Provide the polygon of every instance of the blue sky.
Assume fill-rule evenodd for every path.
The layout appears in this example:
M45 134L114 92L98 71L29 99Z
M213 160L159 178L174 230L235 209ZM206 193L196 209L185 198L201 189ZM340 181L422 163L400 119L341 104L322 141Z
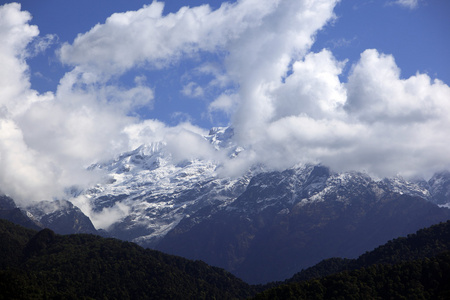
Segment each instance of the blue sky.
M253 164L262 163L273 169L284 169L299 163L323 163L337 170L364 170L375 176L429 176L434 172L450 168L450 146L447 142L450 125L450 67L449 55L450 3L446 0L391 0L375 1L353 0L264 0L164 2L100 0L93 1L28 0L16 2L0 2L0 154L0 189L19 198L34 197L47 198L60 192L64 186L88 180L82 167L136 147L143 143L162 143L179 155L179 159L211 159L226 165L226 175L237 175ZM234 141L246 150L231 162L225 153L218 153L201 138L212 126L229 126L235 129Z

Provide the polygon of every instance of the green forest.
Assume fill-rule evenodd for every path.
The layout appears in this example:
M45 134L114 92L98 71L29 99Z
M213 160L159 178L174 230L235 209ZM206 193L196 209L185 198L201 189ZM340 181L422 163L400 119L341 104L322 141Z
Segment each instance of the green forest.
M247 299L253 297L257 299L450 299L450 221L421 230L414 234L393 240L355 259L331 258L300 272L284 282L265 285L251 286L222 269L209 266L201 261L193 261L144 248L132 243L86 234L58 235L48 229L37 231L24 228L4 220L0 220L0 299Z

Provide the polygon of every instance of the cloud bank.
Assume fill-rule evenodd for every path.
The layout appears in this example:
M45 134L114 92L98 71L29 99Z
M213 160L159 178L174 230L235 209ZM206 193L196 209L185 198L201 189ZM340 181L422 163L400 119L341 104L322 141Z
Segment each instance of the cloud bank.
M337 170L363 170L380 177L401 174L406 176L427 175L439 170L450 168L450 144L446 142L450 120L450 87L446 84L423 73L403 79L393 56L371 49L364 51L346 79L341 76L347 61L338 61L330 50L311 52L316 33L335 19L333 11L339 0L298 1L264 0L242 0L232 4L226 3L214 11L208 5L181 8L178 12L164 15L162 2L155 2L139 10L112 15L103 23L80 35L71 43L64 43L58 52L62 63L73 68L62 78L56 91L40 94L30 88L27 45L40 38L38 27L29 24L32 17L15 3L0 6L0 143L0 190L24 203L63 196L65 187L72 185L85 185L97 179L86 175L84 168L89 164L146 143L165 142L177 160L198 157L222 162L226 175L236 175L253 164L263 164L270 168L281 169L300 163L323 163ZM234 127L236 143L246 149L231 161L199 137L208 131L187 122L172 127L157 120L140 120L134 112L141 107L151 107L155 97L153 89L137 76L133 86L120 85L120 76L134 69L163 71L181 60L198 61L200 66L197 70L213 77L208 84L222 89L218 97L211 99L206 115L222 112L229 117L230 125ZM186 97L204 97L206 87L197 82L189 80L182 91ZM216 69L202 61L204 53L217 53Z

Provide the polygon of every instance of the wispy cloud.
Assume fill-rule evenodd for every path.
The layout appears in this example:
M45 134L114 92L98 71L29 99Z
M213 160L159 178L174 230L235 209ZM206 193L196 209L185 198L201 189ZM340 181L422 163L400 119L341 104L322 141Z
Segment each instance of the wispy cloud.
M181 91L182 94L188 97L196 98L201 97L204 95L204 91L203 88L196 83L192 81L185 85Z
M395 1L389 2L389 4L398 5L406 8L413 9L417 8L419 4L419 0L397 0Z
M53 34L47 34L46 36L42 37L38 36L32 40L32 41L29 45L29 55L32 56L36 56L46 51L50 46L55 45L58 41L58 36Z

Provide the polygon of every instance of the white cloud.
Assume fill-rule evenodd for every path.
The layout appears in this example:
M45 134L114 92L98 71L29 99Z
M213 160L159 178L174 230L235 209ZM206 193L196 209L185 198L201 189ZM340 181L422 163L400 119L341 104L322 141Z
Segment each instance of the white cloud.
M205 63L196 71L212 75L217 79L210 81L209 86L224 87L233 81L238 88L237 92L227 90L217 97L208 107L210 115L220 111L233 116L233 122L239 137L251 144L258 142L259 130L265 130L263 124L272 116L274 105L271 98L275 92L284 93L276 88L282 84L282 78L286 76L294 59L302 59L314 42L314 34L328 22L334 18L333 9L338 0L302 1L286 1L268 0L262 1L246 0L230 4L226 3L213 12L208 6L190 8L184 7L176 13L162 16L163 4L156 1L138 11L112 15L104 24L97 25L87 33L78 36L72 45L66 44L61 48L60 55L63 62L74 65L84 74L92 74L92 81L98 80L105 74L120 74L133 67L144 65L162 68L178 60L181 56L194 58L200 51L225 53L223 67ZM172 141L179 140L189 141L193 145L194 153L209 155L208 150L201 145L188 133L180 131ZM335 93L336 99L322 99L321 109L337 104L341 87L335 79L335 86L322 93ZM189 82L182 91L187 95L199 95L203 93L195 83ZM290 78L291 89L295 89L295 80ZM311 56L304 65L315 59ZM329 80L316 78L316 82ZM177 152L176 147L172 147L173 152ZM318 77L328 75L324 72Z
M28 13L20 11L20 5L16 4L1 6L2 38L9 43L1 43L2 63L15 72L4 72L0 78L2 89L2 114L8 118L3 128L8 128L7 133L17 136L13 148L10 144L2 148L3 178L14 178L18 180L24 174L12 168L19 163L6 164L4 157L13 157L15 149L27 157L21 160L30 170L27 174L43 182L29 185L26 180L21 187L14 189L5 187L3 191L26 201L39 200L61 194L68 184L85 184L87 180L82 168L92 162L136 146L141 142L154 143L162 139L176 160L196 158L220 159L209 144L200 138L198 134L205 134L204 130L186 123L173 127L169 127L157 121L146 121L138 125L135 119L129 116L137 106L150 105L153 98L153 91L145 86L145 78L137 78L135 87L127 89L112 85L113 77L133 68L145 65L161 68L184 56L196 56L199 51L206 51L227 53L225 65L212 68L205 65L198 71L216 76L209 86L223 87L233 80L241 89L238 95L227 91L210 105L210 111L222 110L231 115L236 109L245 110L246 102L238 104L238 100L248 96L251 103L273 91L287 71L292 57L302 57L313 43L313 34L333 17L332 10L337 1L292 2L246 0L230 4L226 3L213 12L207 5L193 8L184 7L174 14L162 15L163 3L155 2L137 11L111 15L105 23L97 25L88 32L78 36L72 45L66 44L60 49L60 57L64 63L73 65L74 69L62 78L56 92L42 95L30 89L28 67L26 63L27 47L33 40L39 42L37 27L28 24L31 18ZM18 193L21 189L38 196L34 200ZM201 91L191 84L191 95L199 95ZM37 193L39 189L46 192L41 195ZM50 188L48 182L54 183Z
M444 153L450 150L449 146L445 145L445 132L450 124L450 87L439 80L432 81L428 75L419 73L406 79L400 78L400 72L392 56L380 54L375 50L366 50L361 56L360 61L354 67L347 84L348 98L345 108L351 120L355 120L367 127L367 132L358 146L361 151L354 153L352 160L370 161L372 170L382 174L385 170L389 175L396 171L408 174L424 172L428 173L450 167L450 161Z
M29 13L20 11L20 4L13 3L0 6L0 66L0 123L0 190L5 193L16 197L18 201L25 201L32 198L43 199L58 194L57 189L52 185L56 178L53 174L53 166L46 160L39 160L39 153L30 148L24 140L22 131L14 118L23 113L35 102L48 100L52 98L51 94L39 96L35 91L31 90L28 75L29 71L25 59L28 55L26 48L29 42L39 34L38 28L27 24L31 18Z
M380 177L401 174L405 176L421 175L430 176L433 172L450 168L449 145L446 141L447 129L450 125L450 87L439 80L432 81L428 75L419 73L406 79L400 78L400 71L392 56L381 54L374 50L367 50L361 54L361 60L353 66L348 81L345 85L338 80L343 64L335 60L329 51L325 50L319 53L310 53L302 60L294 63L293 72L284 83L273 89L269 96L271 108L270 113L264 121L248 129L258 132L258 137L247 144L248 153L239 158L237 164L263 163L273 168L282 169L299 162L321 162L337 170L363 170ZM260 107L249 111L249 120L260 113Z
M60 195L60 191L58 191L54 184L57 180L56 174L53 174L52 165L45 161L38 160L39 156L34 150L28 148L23 139L22 132L13 121L5 119L0 119L0 192L14 196L16 200L22 203L32 199L43 200L49 197Z
M446 117L450 111L450 103L448 99L448 86L437 80L433 82L427 74L418 74L407 79L400 79L400 71L391 55L383 55L372 49L362 53L359 63L354 67L347 86L349 95L346 105L346 110L363 122L373 123L378 122L409 123L425 122Z
M0 108L13 115L23 112L32 103L39 100L35 91L30 90L30 84L28 76L29 69L25 59L29 54L26 50L27 45L39 34L38 28L27 24L32 17L29 13L20 11L21 6L17 2L0 6L0 104Z
M289 116L304 114L314 118L322 118L330 115L334 117L337 112L342 108L346 100L346 91L338 76L341 73L345 63L336 61L331 52L326 49L318 53L309 53L303 60L294 62L292 69L292 74L286 79L284 84L280 86L271 93L272 102L275 107L273 119L277 119Z
M239 40L229 46L230 55L226 59L227 70L230 75L240 86L239 95L241 102L233 118L236 133L241 142L250 143L255 143L264 135L265 125L273 116L275 108L271 94L275 90L282 84L282 79L288 74L290 65L295 61L304 58L314 41L314 34L328 22L334 18L333 9L338 1L284 1L279 3L275 10L269 15L264 18L264 22L260 25L245 32Z
M100 229L108 229L111 225L124 218L129 214L130 210L128 206L123 203L119 202L115 203L112 207L105 207L100 211L96 211L92 209L90 198L83 195L74 198L70 201L81 210L85 214L89 217L93 224L95 228Z
M63 62L72 65L83 66L84 70L94 72L108 74L119 74L139 64L146 64L156 67L163 67L185 55L190 56L195 55L199 51L214 51L225 45L229 40L233 40L248 28L257 25L265 15L269 13L279 1L273 0L266 0L255 3L251 0L230 4L224 3L219 9L212 11L208 5L190 8L185 6L177 12L162 16L164 4L156 1L140 10L114 14L108 18L104 24L98 24L88 32L77 37L72 45L66 44L60 49L60 57Z
M239 102L239 95L235 94L229 94L223 93L212 102L210 104L208 108L208 111L211 118L214 112L224 112L226 115L231 116L235 111Z

